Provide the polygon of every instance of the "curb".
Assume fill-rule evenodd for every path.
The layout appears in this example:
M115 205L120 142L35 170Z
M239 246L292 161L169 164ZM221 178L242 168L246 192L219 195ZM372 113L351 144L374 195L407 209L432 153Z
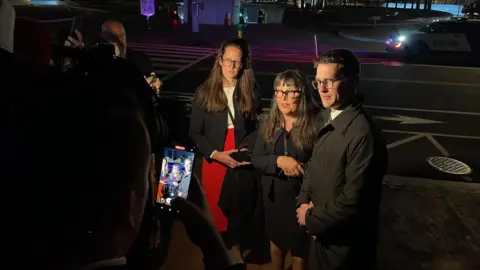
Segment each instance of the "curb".
M375 24L371 22L367 23L329 23L329 25L334 26L340 27L345 26L350 27L354 27L375 26L373 25L380 26L399 26L406 25L427 24L437 20L442 20L447 19L453 17L451 16L442 16L440 17L418 18L413 19L409 19L401 21L392 21L388 23L380 21L378 21L380 22Z
M440 187L448 189L463 190L480 190L480 183L473 182L459 181L450 181L438 179L432 179L412 177L401 176L393 175L384 175L383 183L393 189L412 188L418 187L427 188L433 188Z
M376 23L378 24L370 23L331 23L327 25L338 27L346 27L344 26L351 27L362 27L369 26L371 27L375 25L378 26L393 26L412 25L421 24L425 22L421 22L415 21L416 22L411 22L385 23Z
M382 40L370 38L367 38L345 34L339 31L338 34L340 36L347 39L363 42L377 43L382 44L386 41Z

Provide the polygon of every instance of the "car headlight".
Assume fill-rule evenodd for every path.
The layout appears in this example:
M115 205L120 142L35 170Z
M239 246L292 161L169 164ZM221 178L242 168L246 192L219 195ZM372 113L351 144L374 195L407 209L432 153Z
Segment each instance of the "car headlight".
M398 36L397 40L400 42L404 42L406 39L406 37L402 35L403 36Z

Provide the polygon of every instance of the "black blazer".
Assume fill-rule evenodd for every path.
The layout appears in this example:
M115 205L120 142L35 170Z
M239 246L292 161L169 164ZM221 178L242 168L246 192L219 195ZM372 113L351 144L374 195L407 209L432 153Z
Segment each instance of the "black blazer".
M191 138L204 158L211 163L210 156L214 150L223 151L224 144L226 136L229 115L227 110L210 114L206 113L204 107L198 103L198 96L199 88L195 93L194 99L192 103L192 108L189 133ZM247 148L252 151L254 146L258 127L258 122L257 118L245 118L240 112L238 108L239 90L238 85L233 92L233 99L235 114L234 125L235 143L236 149ZM255 111L260 115L262 111L261 100L258 87L254 87L253 104Z
M278 143L283 143L284 138L282 130L277 130L273 137L273 143L266 143L263 134L263 120L260 125L256 143L252 154L251 161L253 166L262 172L262 189L268 196L272 202L274 198L273 189L274 182L279 180L283 181L287 181L288 177L283 174L280 174L281 170L277 166L277 158L282 155L275 152L275 148ZM306 164L311 156L312 152L312 148L300 149L291 145L288 151L288 156L293 158L299 162ZM296 193L300 193L301 184L302 178L299 178L298 186L294 185L295 191ZM291 138L287 139L290 143Z

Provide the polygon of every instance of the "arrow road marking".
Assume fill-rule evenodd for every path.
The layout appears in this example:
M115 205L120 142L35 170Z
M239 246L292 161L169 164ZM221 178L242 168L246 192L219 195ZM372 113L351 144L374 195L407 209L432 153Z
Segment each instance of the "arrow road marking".
M386 121L390 121L401 122L398 124L432 124L445 123L445 122L433 120L419 118L406 116L398 115L395 115L391 116L373 116L373 118Z

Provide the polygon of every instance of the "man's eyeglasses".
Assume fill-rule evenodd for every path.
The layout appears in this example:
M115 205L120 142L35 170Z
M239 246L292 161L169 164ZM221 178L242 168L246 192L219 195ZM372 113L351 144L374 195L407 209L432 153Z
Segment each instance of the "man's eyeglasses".
M324 79L320 81L316 80L312 81L312 85L314 89L318 89L322 84L325 88L329 89L333 87L335 82L338 81L340 81L346 79L346 77L340 77L342 78L330 79Z
M294 98L298 98L301 94L303 92L296 90L290 90L284 91L278 90L274 90L275 96L278 98L284 98L285 96L292 99Z
M228 59L224 59L222 56L220 59L220 61L223 66L230 67L233 65L234 68L241 68L243 66L243 62L242 64L241 62Z

